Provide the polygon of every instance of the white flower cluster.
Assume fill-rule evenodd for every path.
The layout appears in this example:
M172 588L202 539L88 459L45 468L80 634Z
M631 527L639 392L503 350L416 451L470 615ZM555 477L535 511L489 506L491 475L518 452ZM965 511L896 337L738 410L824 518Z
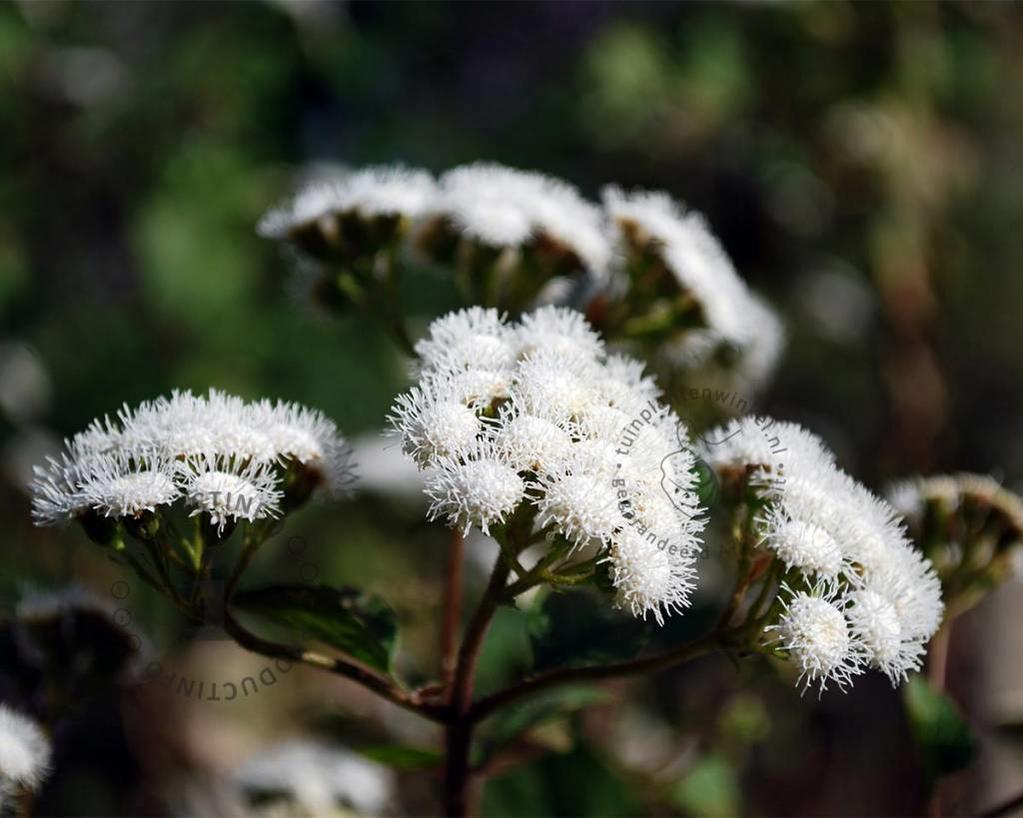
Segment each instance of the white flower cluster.
M5 807L4 801L15 793L11 790L22 788L32 791L36 790L49 773L52 750L50 742L40 727L31 719L0 703L0 810Z
M221 532L229 522L279 516L284 490L284 471L291 465L297 465L307 491L322 486L334 493L342 493L351 479L350 448L333 423L319 412L292 403L263 401L251 403L212 389L207 396L195 396L188 392L177 392L131 409L123 406L115 420L102 418L68 441L60 460L50 459L46 468L38 467L32 484L34 520L40 525L54 524L92 512L108 518L133 518L183 500L194 515L204 513Z
M477 163L451 169L440 178L438 196L429 210L433 214L449 218L462 234L494 247L519 246L537 238L545 238L561 245L577 255L591 273L602 279L611 261L612 250L600 209L584 200L575 188L565 182L534 172L521 171L490 163Z
M685 430L674 413L658 402L659 392L638 361L604 352L603 342L577 311L547 306L525 315L520 324L510 324L495 311L474 307L439 318L416 348L421 360L417 385L396 400L390 419L406 451L426 473L426 492L431 500L430 515L467 530L474 525L486 534L528 503L537 528L560 536L577 548L598 548L605 555L621 605L639 617L652 613L657 621L686 605L693 586L703 520L694 488L697 480Z
M400 216L415 219L436 199L436 186L432 177L428 172L400 167L373 166L334 178L318 179L301 189L291 200L267 213L256 228L261 236L278 240L287 238L291 233L341 214L356 213L363 217ZM326 228L329 232L334 226L327 224Z
M295 813L322 816L358 814L365 816L386 814L393 798L395 787L395 777L392 771L345 748L326 744L320 741L288 740L272 746L248 759L232 773L231 779L238 788L252 798L268 793L285 795L299 807Z
M699 308L705 326L684 332L679 341L668 344L665 354L677 363L688 368L710 365L719 349L726 346L736 352L735 372L739 385L754 389L770 376L785 342L781 322L767 304L751 291L737 273L732 263L700 214L686 211L665 193L640 191L627 193L616 187L607 187L603 194L605 209L623 240L654 251L676 281L680 290L694 300Z
M300 190L290 201L266 213L257 228L260 235L280 241L319 223L328 234L334 229L331 219L351 213L367 220L380 216L399 216L425 227L439 218L449 221L460 234L494 248L516 248L534 240L549 240L575 255L583 266L598 277L606 272L613 253L600 209L584 200L570 184L538 173L521 171L488 162L459 166L442 175L438 183L425 171L394 167L371 167L335 178L316 180Z
M683 211L667 194L654 192L626 193L615 187L605 188L602 208L585 200L571 184L545 175L482 162L456 167L434 181L426 171L373 167L330 181L313 182L287 204L270 212L259 225L260 234L273 239L293 239L315 226L331 241L337 239L337 218L352 214L368 223L381 216L400 216L407 227L402 234L428 255L456 265L473 256L451 248L461 239L493 249L501 267L528 279L538 257L546 254L561 261L546 269L563 284L567 273L583 272L586 285L582 291L554 286L555 281L532 282L542 289L530 292L528 303L562 301L584 292L589 297L599 292L617 297L613 271L621 266L636 243L657 253L675 281L673 294L691 299L701 315L700 326L686 328L664 345L665 358L678 367L703 369L708 378L721 373L720 360L734 358L726 368L731 386L754 389L772 373L784 342L782 326L773 311L747 287L700 215Z
M779 622L775 626L782 646L797 663L807 684L817 683L823 688L830 679L842 686L868 666L882 670L895 685L920 666L926 645L939 627L943 614L940 584L932 567L906 536L905 527L891 506L836 466L834 457L819 438L797 425L748 416L716 429L704 438L703 455L720 472L732 469L751 474L750 482L765 503L756 520L763 544L786 566L788 602Z

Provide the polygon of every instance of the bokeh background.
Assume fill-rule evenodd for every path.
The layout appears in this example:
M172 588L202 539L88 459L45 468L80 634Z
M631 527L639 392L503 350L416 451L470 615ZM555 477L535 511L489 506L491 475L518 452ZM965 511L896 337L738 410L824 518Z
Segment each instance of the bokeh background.
M75 582L128 608L131 627L173 672L198 680L257 675L267 663L218 640L198 638L166 608L129 579L77 532L33 529L25 489L31 466L95 417L179 387L286 398L321 408L354 437L376 438L393 396L406 384L405 364L379 330L356 315L332 317L309 312L294 296L289 261L253 231L261 213L288 192L303 166L401 161L435 171L482 158L562 176L593 197L606 182L665 189L706 215L742 274L781 311L791 337L782 365L757 407L804 423L830 441L845 469L877 488L898 476L961 469L990 472L1017 489L1023 480L1023 274L1023 12L1012 4L807 2L790 4L606 3L50 2L0 3L0 426L0 597L8 614L23 599ZM606 703L549 725L549 753L492 780L483 804L487 815L890 815L977 812L1023 789L1023 636L1023 588L1011 583L958 623L952 637L947 684L979 741L973 764L930 791L928 762L914 744L900 695L878 673L861 679L850 694L800 695L772 666L711 659L648 681L622 683ZM438 736L343 682L297 669L241 701L213 703L158 684L68 682L59 730L57 775L39 798L39 813L56 815L213 814L218 779L266 745L287 736L314 735L356 747L393 742L433 747ZM403 621L402 667L412 680L430 675L446 535L422 524L422 505L387 448L366 454L367 489L355 500L307 509L253 568L257 576L357 584L385 595ZM484 689L521 670L526 623L510 612L499 619L480 679ZM417 815L436 813L435 776L429 769L398 771L387 811ZM403 297L417 327L459 302L448 281L411 274ZM700 605L669 637L697 630L708 614ZM21 656L8 628L0 640L4 657Z

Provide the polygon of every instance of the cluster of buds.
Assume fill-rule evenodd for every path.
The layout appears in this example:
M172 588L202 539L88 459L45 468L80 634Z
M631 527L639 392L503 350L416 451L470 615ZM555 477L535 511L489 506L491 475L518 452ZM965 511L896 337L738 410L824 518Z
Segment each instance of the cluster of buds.
M749 416L714 430L704 437L703 454L729 489L722 495L734 505L750 589L759 582L762 589L747 611L746 623L752 634L761 633L795 661L806 684L818 684L822 690L830 680L842 687L868 668L880 669L896 685L920 667L926 646L940 626L944 611L940 584L931 562L913 545L895 508L836 466L835 457L819 438L797 425Z
M913 539L934 564L940 578L948 605L958 613L970 608L992 588L1011 577L1023 574L1023 499L987 475L961 473L911 479L893 485L889 490L889 500L907 520Z
M262 235L285 243L312 264L314 291L329 300L353 302L383 318L394 331L397 272L400 260L417 260L451 274L466 303L499 307L517 315L542 303L576 306L609 338L623 338L648 348L672 374L698 369L704 382L716 379L734 388L753 391L771 374L783 345L783 331L773 311L745 285L701 215L686 211L664 193L605 190L602 207L585 200L569 183L543 175L484 162L454 168L434 180L426 171L373 167L309 185L287 204L268 213L259 227Z
M271 523L306 502L316 492L344 493L352 480L351 449L332 422L319 412L291 403L264 401L250 403L212 389L206 397L183 392L119 411L114 419L102 417L67 441L62 456L37 469L32 487L34 520L41 526L76 520L94 541L117 551L151 584L179 601L172 575L179 568L195 583L210 560L210 547L228 539L240 524L245 525L245 543L255 545L267 535Z

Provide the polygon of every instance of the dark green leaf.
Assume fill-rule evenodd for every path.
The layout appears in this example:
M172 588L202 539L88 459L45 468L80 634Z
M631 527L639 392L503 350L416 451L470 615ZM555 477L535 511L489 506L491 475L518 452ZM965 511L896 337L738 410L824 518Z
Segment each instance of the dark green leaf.
M601 664L632 658L644 647L650 636L651 624L612 609L603 595L590 589L581 589L576 591L548 595L531 617L530 628L534 657L534 670L556 667Z
M935 689L923 675L913 675L903 689L903 697L911 729L925 770L933 780L966 767L975 757L977 749L975 737L961 715L958 707L948 695Z
M479 658L476 675L476 689L481 695L501 688L528 673L532 660L532 653L529 635L529 614L511 607L501 607L496 613L490 627Z
M389 669L397 635L397 627L393 611L379 598L352 588L334 588L322 585L280 584L238 591L231 600L232 606L258 616L284 629L300 639L319 641L346 653L370 666L385 671Z

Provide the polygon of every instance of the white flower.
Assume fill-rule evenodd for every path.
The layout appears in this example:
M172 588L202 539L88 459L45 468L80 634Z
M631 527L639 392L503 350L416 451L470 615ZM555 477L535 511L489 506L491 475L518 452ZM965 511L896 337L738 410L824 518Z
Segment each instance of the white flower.
M513 365L516 357L515 334L496 310L475 306L448 314L431 323L429 335L415 344L415 351L420 358L423 371L431 370L448 375L472 369L479 370L503 371Z
M291 403L263 401L253 405L213 389L205 396L195 396L188 392L177 392L131 409L125 405L114 420L95 421L83 432L68 441L61 459L50 459L45 468L36 468L32 485L33 517L38 525L48 525L75 518L90 510L112 518L134 516L174 502L186 491L195 475L174 465L186 462L233 464L228 471L250 464L261 485L264 475L269 475L275 492L281 473L293 462L300 465L314 487L325 486L335 494L343 492L352 481L351 449L334 424L319 412Z
M944 612L940 583L929 561L908 541L903 523L889 503L881 499L836 466L834 457L819 438L794 424L779 423L768 418L742 418L706 434L702 442L703 454L716 469L750 475L750 484L765 504L754 522L764 546L815 590L813 598L822 598L848 620L850 645L846 662L838 664L839 675L829 674L822 663L816 670L807 665L810 680L835 677L844 684L854 664L875 666L897 683L919 665L924 648L939 626ZM811 637L798 629L804 607L825 616L825 607L817 601L794 604L777 626L797 648L791 651L798 660L801 645Z
M49 773L52 750L50 742L42 730L34 721L4 705L0 704L0 782L13 784L35 791Z
M639 363L623 356L605 357L602 341L579 313L547 306L524 316L519 325L508 325L496 312L473 308L438 319L417 347L425 358L416 385L395 400L390 417L405 452L425 470L431 518L445 518L450 525L487 531L526 504L533 517L533 537L559 538L579 548L605 549L621 604L640 617L652 612L658 622L684 605L696 577L692 561L704 523L696 491L695 461L684 426L672 412L656 401L657 388ZM638 556L649 542L653 557L645 562Z
M653 243L681 288L691 293L700 306L708 326L726 340L736 340L744 337L743 322L748 296L748 291L721 246L699 214L684 212L667 194L660 192L636 192L629 194L613 186L604 189L605 208L619 227L637 231L641 241Z
M386 813L394 793L395 781L391 771L346 749L308 740L289 740L273 746L250 758L232 774L234 784L255 796L264 793L286 793L309 815L323 816L353 812L360 815L381 815Z
M542 238L559 245L574 254L591 273L602 279L605 275L612 253L600 209L582 199L574 188L566 183L537 173L520 171L494 164L477 163L450 170L440 178L440 192L434 208L436 213L449 219L462 233L484 244L496 247L519 247L529 242Z
M738 353L730 384L733 388L756 389L770 376L784 345L784 332L780 321L764 301L749 290L701 215L685 211L664 192L627 192L608 186L603 193L605 208L625 241L649 246L657 252L683 292L688 293L699 307L705 326L687 332L665 346L664 353L668 359L685 368L710 366L715 369L714 354L722 345L730 347Z
M608 356L605 365L605 375L600 384L601 391L610 405L628 411L661 398L661 392L653 377L644 374L644 365L639 361L617 353Z
M89 509L89 505L80 490L78 480L80 468L76 462L65 453L59 461L53 458L48 458L46 469L37 465L33 467L34 477L30 485L32 496L32 516L36 525L41 526L55 525L82 514Z
M524 498L526 486L516 470L498 457L491 444L481 444L466 459L459 456L443 456L436 459L426 475L425 491L432 501L429 513L430 520L443 516L452 525L463 529L466 534L473 525L485 534L489 534L491 525L505 521Z
M525 358L540 351L573 360L577 358L600 359L604 357L604 343L579 312L567 308L547 305L523 316L517 333L518 343L518 357Z
M944 614L944 607L941 596L941 585L933 566L903 537L890 551L883 566L865 572L862 582L868 587L884 596L892 603L898 614L903 633L906 638L928 641L940 627Z
M250 461L244 465L223 456L192 456L178 465L187 504L194 507L191 516L205 513L221 535L228 523L243 519L250 522L260 519L277 517L280 513L279 505L284 493L276 488L277 480L271 463Z
M578 355L568 357L556 351L540 349L521 361L518 366L513 394L514 401L522 410L532 414L549 416L581 422L591 409L601 405L599 385L600 365L588 356Z
M511 411L502 411L499 425L495 434L495 443L503 458L518 471L531 471L539 473L569 457L574 444L572 437L564 424L560 425L549 419L529 414L518 414Z
M868 587L849 593L846 614L851 626L853 636L863 647L867 659L871 665L880 669L896 684L906 679L907 673L921 668L924 645L922 638L904 638L902 619L896 606L886 595Z
M162 455L156 454L138 456L131 458L120 452L90 457L83 469L78 484L80 495L85 504L107 517L136 517L145 511L154 511L160 506L172 504L179 496L180 491L174 480L173 468Z
M619 604L636 616L644 619L652 613L657 623L663 625L664 617L687 607L696 579L695 552L688 550L671 553L668 548L653 543L633 529L628 529L611 545L606 558L610 563L612 581L617 589Z
M843 568L843 554L841 546L826 528L813 522L790 518L775 507L768 513L764 541L788 567L803 570L807 575L835 581Z
M117 414L123 426L118 448L132 452L142 450L161 451L175 457L219 453L245 458L268 460L278 456L264 430L256 427L246 413L246 404L239 398L211 389L207 397L195 396L188 392L174 391L170 398L161 397L151 402L145 402L133 411L126 406Z
M835 602L833 595L822 595L817 591L813 593L797 592L785 603L785 610L778 625L771 627L777 630L781 648L789 653L800 672L799 681L808 685L817 684L822 692L830 681L835 681L842 688L851 682L852 676L861 672L860 657L856 651L849 625L842 610Z
M344 494L354 479L352 464L352 448L340 433L335 423L320 412L295 403L279 401L273 404L267 400L245 407L243 416L249 420L252 427L268 441L273 459L284 461L293 460L318 473L319 477L334 495Z
M437 390L447 390L456 401L471 407L475 410L488 409L493 403L509 398L512 381L512 374L510 370L501 370L470 368L453 374L430 372L424 372L422 376L424 380L434 382L428 389Z
M259 235L273 239L284 239L294 230L332 214L355 212L365 217L393 215L416 218L432 204L436 195L435 183L428 172L396 167L368 167L337 178L317 180L302 188L289 202L270 211L262 219L257 229Z
M576 454L560 464L552 464L538 477L536 488L542 492L536 503L538 510L538 524L543 527L553 523L566 539L579 547L595 541L606 545L614 540L615 533L623 529L625 525L616 488L613 483L615 476L609 465L585 454Z
M463 402L455 399L446 387L428 391L414 386L408 393L398 397L389 417L392 427L401 437L403 450L415 459L419 465L424 466L434 463L441 458L456 456L474 445L484 427L475 409Z

